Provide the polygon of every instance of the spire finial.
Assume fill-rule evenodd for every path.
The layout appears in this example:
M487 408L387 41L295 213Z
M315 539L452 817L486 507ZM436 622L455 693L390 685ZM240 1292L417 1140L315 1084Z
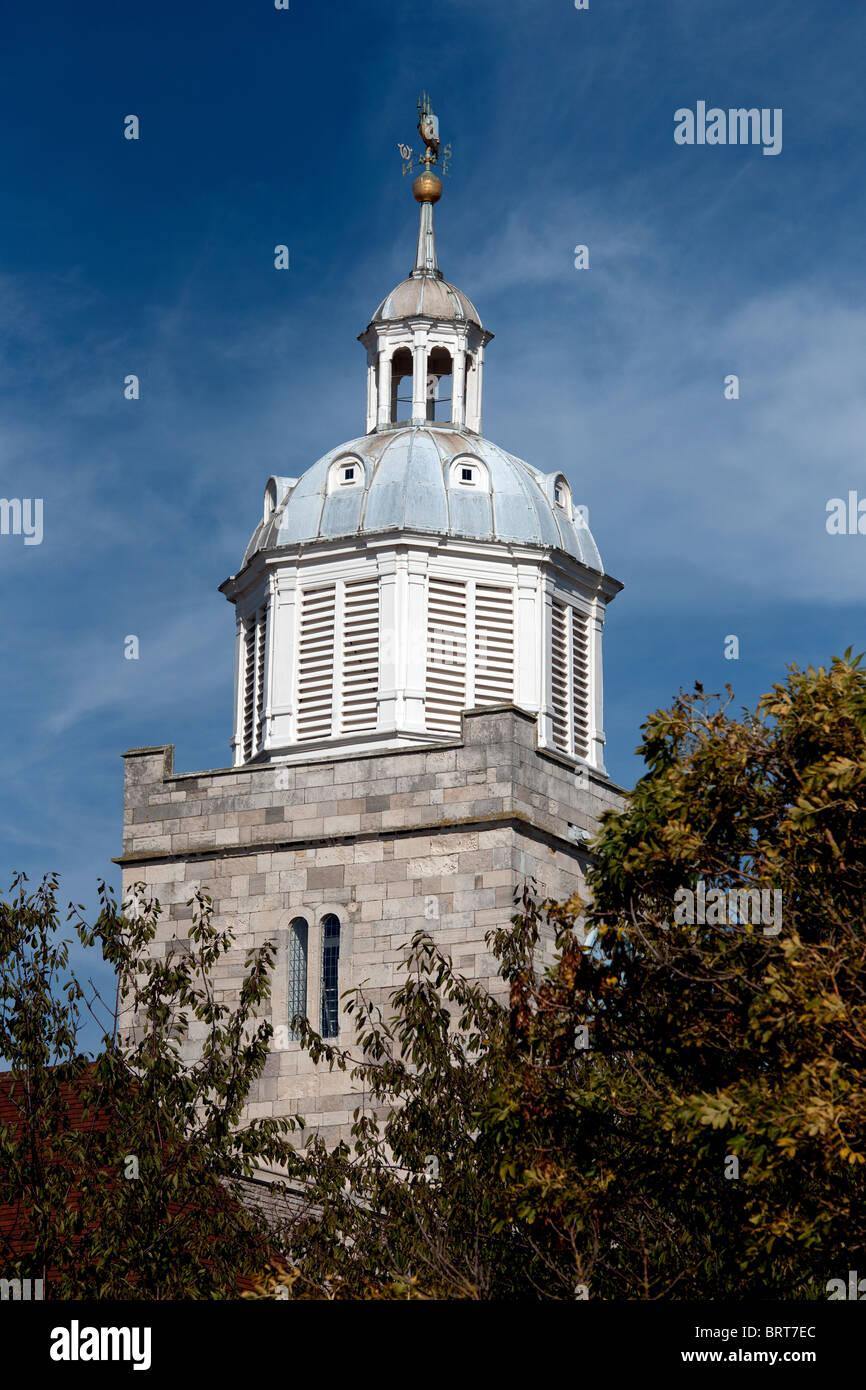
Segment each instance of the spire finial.
M447 177L451 154L450 144L440 151L439 120L433 111L429 94L424 92L418 101L418 129L425 146L425 152L416 160L411 147L402 143L398 145L403 161L403 175L420 166L421 171L413 181L413 194L420 207L419 235L414 274L432 274L439 277L433 222L433 206L442 195L443 187L441 179L433 170L437 165L442 175Z

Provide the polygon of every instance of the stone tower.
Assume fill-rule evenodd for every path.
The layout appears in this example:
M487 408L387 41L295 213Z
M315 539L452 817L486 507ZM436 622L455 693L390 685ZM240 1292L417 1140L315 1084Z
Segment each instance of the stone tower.
M273 476L265 487L263 513L238 570L220 586L236 613L235 700L232 767L176 775L171 745L125 753L123 889L144 880L167 908L158 950L184 934L188 900L198 886L212 893L216 922L234 924L238 948L213 979L218 998L233 999L248 948L275 939L279 950L272 1004L274 1049L248 1110L250 1115L301 1113L330 1140L347 1136L356 1100L347 1075L315 1068L292 1035L291 1019L301 1012L327 1037L353 1041L339 996L358 984L380 999L397 983L405 946L419 926L430 930L463 972L492 983L496 973L484 933L509 919L514 887L531 875L543 894L563 899L583 888L587 840L601 811L622 801L605 772L602 703L602 629L606 605L623 586L607 574L564 471L526 464L480 434L485 351L492 337L468 297L444 279L438 265L432 211L442 192L428 109L419 126L427 148L413 189L421 210L416 259L408 277L384 298L361 337L367 358L365 434L330 450L299 477Z

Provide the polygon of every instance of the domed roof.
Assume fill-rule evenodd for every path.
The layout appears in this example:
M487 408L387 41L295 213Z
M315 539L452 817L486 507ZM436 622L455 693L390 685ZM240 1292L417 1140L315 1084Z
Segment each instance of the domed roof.
M376 310L371 322L378 323L420 316L449 321L466 320L482 326L477 310L465 294L436 273L424 273L410 275L390 292Z
M546 475L487 440L467 430L431 422L424 426L403 426L367 435L340 445L319 459L300 479L273 479L268 487L275 509L255 531L244 559L245 564L259 551L333 538L368 535L396 530L560 549L594 571L603 572L602 560L588 527L572 520L570 507L556 504L555 483L564 476L558 471ZM461 483L462 467L480 463L470 486ZM354 464L361 471L345 486L343 468Z

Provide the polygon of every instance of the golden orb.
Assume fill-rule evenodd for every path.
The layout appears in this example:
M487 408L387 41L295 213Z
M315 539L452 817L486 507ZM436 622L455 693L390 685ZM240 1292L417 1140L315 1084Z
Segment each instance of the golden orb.
M426 202L435 203L440 199L443 189L442 181L434 174L427 170L416 178L413 183L413 193L416 200L420 203Z

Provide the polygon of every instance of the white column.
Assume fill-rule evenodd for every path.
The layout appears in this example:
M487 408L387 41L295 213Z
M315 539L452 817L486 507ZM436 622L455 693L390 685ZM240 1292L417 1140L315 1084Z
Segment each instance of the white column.
M539 587L539 574L536 567L528 564L518 564L516 596L516 703L528 712L537 714L541 705L541 681L543 654L539 616L542 609Z
M292 725L296 643L295 626L297 588L295 575L277 572L272 579L268 648L268 682L267 686L269 701L266 707L268 746L272 748L285 746L292 742L294 733Z
M474 422L468 421L469 427L480 434L482 430L483 369L484 361L484 349L482 345L477 351L475 358L476 363L475 372Z
M591 707L590 714L590 745L589 762L602 773L605 773L604 754L605 736L603 726L603 690L602 637L605 609L605 604L597 597L593 604L593 611L589 621L589 649L590 670L589 674Z
M465 365L464 371L465 423L468 429L478 432L478 373L477 360L474 356L471 365Z
M426 553L408 555L406 576L405 709L404 720L406 728L417 732L426 730L426 669L427 647L427 587L428 557Z
M416 333L414 341L413 354L413 391L412 422L422 424L426 422L427 396L427 332L423 330Z
M367 434L376 429L378 415L377 400L377 381L376 360L374 356L368 360L367 381L367 393L366 426Z
M378 423L380 427L390 424L391 388L391 357L383 348L379 358L378 416Z
M457 343L452 359L452 423L457 426L462 426L466 420L465 399L465 341Z
M397 727L397 683L398 608L396 552L390 551L378 554L379 591L379 667L377 701L378 705L377 731L391 731Z

